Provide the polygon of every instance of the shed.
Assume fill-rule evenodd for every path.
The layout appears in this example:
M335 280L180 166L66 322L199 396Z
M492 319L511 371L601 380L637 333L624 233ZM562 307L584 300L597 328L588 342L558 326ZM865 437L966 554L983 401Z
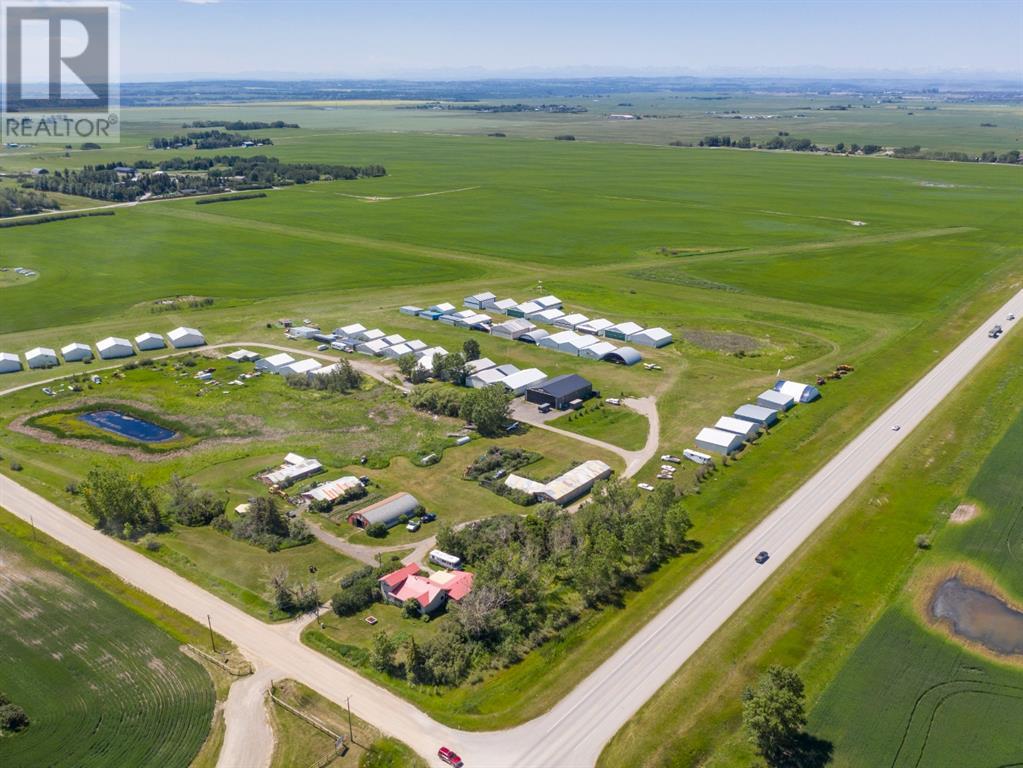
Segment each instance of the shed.
M400 343L386 348L383 352L383 356L392 359L396 359L407 354L413 354L412 348L406 343Z
M132 356L136 353L130 341L126 339L118 337L108 337L96 343L96 348L100 358L105 359L114 359Z
M22 365L20 359L16 354L4 352L0 352L0 374L20 371L22 369Z
M334 502L345 499L362 490L364 486L359 479L353 476L343 476L317 486L310 490L301 493L302 498L312 501L327 501Z
M363 528L379 523L389 528L397 524L402 516L412 516L419 510L421 506L416 498L407 492L400 492L352 513L348 517L348 522L356 527Z
M245 349L240 349L229 353L226 357L235 362L253 362L257 360L261 357L258 353Z
M287 353L281 352L259 360L255 364L255 369L273 374L277 374L284 368L294 363L295 359Z
M29 369L48 368L59 365L59 361L55 350L51 348L39 347L28 350L25 354L25 359Z
M496 367L496 364L490 358L484 357L478 359L469 361L466 363L466 367L470 375L487 369Z
M634 322L627 321L606 328L603 332L603 336L622 341L627 341L632 335L637 334L644 330L641 326Z
M548 308L526 315L527 319L535 323L553 324L557 320L564 316L564 312L556 308Z
M399 312L404 315L415 316L422 312L423 308L411 305L406 305L399 308Z
M507 310L507 314L512 317L517 317L521 318L543 310L545 308L534 302L525 302Z
M625 365L629 366L634 365L642 360L642 356L636 349L629 347L621 347L616 350L607 354L604 359L609 362L616 364Z
M502 383L514 396L518 396L522 395L530 388L538 385L547 380L547 375L542 371L536 368L529 368L517 372L508 376Z
M581 355L582 351L596 344L600 341L598 337L588 334L575 334L575 337L568 342L561 351L572 354L577 356Z
M540 498L545 499L560 505L568 504L588 492L596 482L610 476L612 472L611 467L603 461L595 460L589 460L575 467L562 475L547 483L545 489L538 494Z
M170 331L167 336L171 344L175 348L187 348L201 346L206 344L206 340L200 331L194 328L181 326Z
M367 330L361 323L353 323L335 329L334 332L339 338L359 338L359 335Z
M467 386L474 388L481 388L497 384L503 384L509 376L495 368L489 368L470 375L466 381Z
M454 305L448 302L443 302L433 305L428 308L428 312L437 313L441 315L450 313L455 311L456 309Z
M458 321L473 317L478 314L478 313L473 310L461 310L443 314L437 319L444 324L454 326Z
M777 423L778 417L778 412L774 409L751 404L744 404L735 410L733 415L737 418L753 422L761 425L765 427L769 427Z
M470 316L457 319L454 324L457 327L468 328L474 330L480 330L489 331L493 319L488 315L481 313L477 313Z
M464 306L474 309L479 310L486 308L489 302L496 300L496 295L488 291L484 291L465 298L463 301Z
M759 406L772 409L776 411L786 411L793 407L795 403L793 398L789 395L771 389L765 391L758 395L756 403Z
M420 339L413 339L405 342L405 345L411 349L413 353L418 353L428 348L428 345Z
M386 334L378 328L364 330L355 335L355 338L361 341L367 342L383 339Z
M324 471L323 465L316 459L303 457L297 454L290 453L285 456L284 462L276 469L263 473L260 477L267 485L283 487L288 487L294 483Z
M743 446L743 439L740 435L715 428L702 428L694 442L701 449L722 455L728 455L735 452Z
M534 329L520 335L517 340L528 343L537 344L551 334L547 331L539 328L534 328Z
M563 307L563 302L557 297L553 295L548 295L532 300L544 309L554 308L559 309Z
M672 334L664 329L659 327L654 327L635 333L629 335L627 340L631 343L643 346L658 348L665 346L673 342Z
M144 351L162 349L166 347L166 343L162 335L156 333L147 332L135 336L135 344L140 351Z
M570 402L577 399L584 400L592 396L593 392L592 383L577 374L565 374L548 380L541 384L529 387L526 392L526 401L540 405L548 404L557 409L564 410Z
M756 438L760 431L760 425L754 422L729 416L722 416L714 425L716 429L740 435L745 440L752 440Z
M575 348L568 345L575 339L577 335L574 331L567 330L557 332L540 339L537 343L539 347L550 349L557 351L568 352L572 354L576 354Z
M506 376L510 376L521 371L518 367L513 364L503 364L495 367L494 371L496 370Z
M570 330L576 330L577 326L588 321L588 317L579 313L573 313L571 314L564 315L554 320L553 324L558 327Z
M382 340L389 346L393 346L395 345L404 343L406 340L402 335L394 333L384 336Z
M320 333L320 329L315 327L303 325L290 328L287 333L290 338L297 339L311 339Z
M579 352L579 356L585 358L595 360L602 360L608 355L619 348L607 341L599 341L583 348Z
M508 311L518 305L518 303L515 299L509 298L497 300L488 303L486 308L502 314L508 314Z
M89 360L93 358L93 354L91 349L87 344L74 342L61 347L61 354L66 362L71 362Z
M787 380L778 380L774 387L775 391L791 396L796 403L808 403L820 398L820 392L815 386Z
M321 361L311 358L307 358L302 360L296 361L280 368L278 371L281 375L309 375L319 370L323 365Z
M382 355L389 346L381 337L374 340L361 342L354 347L358 353L376 356Z
M580 323L575 329L579 333L589 333L595 335L602 335L604 331L614 325L612 321L602 318L597 318Z
M491 326L491 334L496 337L514 340L519 338L524 334L536 329L536 326L531 322L523 318L516 318Z

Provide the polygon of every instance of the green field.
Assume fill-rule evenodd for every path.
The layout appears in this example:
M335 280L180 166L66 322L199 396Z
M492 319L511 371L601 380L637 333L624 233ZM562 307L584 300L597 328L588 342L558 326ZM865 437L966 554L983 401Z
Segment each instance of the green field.
M178 641L92 584L52 565L6 529L0 532L0 689L24 708L32 721L28 729L16 736L0 738L0 762L7 766L118 766L152 764L187 767L207 737L213 713L215 691L204 668L178 651Z
M550 425L610 443L629 450L638 450L644 447L649 429L649 423L645 417L624 406L607 406L598 401L577 412L567 414L554 420Z

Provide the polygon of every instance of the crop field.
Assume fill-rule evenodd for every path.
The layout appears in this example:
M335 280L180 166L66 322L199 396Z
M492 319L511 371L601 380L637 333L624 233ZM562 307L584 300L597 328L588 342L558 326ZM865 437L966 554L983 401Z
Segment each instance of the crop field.
M5 530L0 530L0 685L0 689L25 709L32 722L26 731L0 740L0 763L6 766L61 766L117 768L128 765L188 766L207 736L213 714L214 688L204 668L178 651L178 642L95 586L46 563Z
M290 162L382 163L387 177L295 185L227 205L197 206L194 200L154 201L114 209L116 214L0 231L5 260L39 270L37 280L0 289L0 351L16 351L187 325L200 327L212 344L281 344L313 351L312 342L283 341L278 319L311 319L327 329L352 321L457 350L471 337L494 362L586 376L605 394L656 397L661 423L659 454L690 447L695 433L783 377L811 380L849 362L857 371L825 385L821 402L800 408L697 489L691 466L678 471L697 541L694 551L644 576L622 603L580 622L514 666L444 695L403 687L401 692L444 721L470 728L504 727L544 711L847 441L1023 281L1023 254L1018 245L1019 167L670 147L664 137L632 143L603 132L597 141L548 141L546 117L431 114L381 105L337 108L265 106L125 111L122 146L72 154L66 164L163 158L144 143L188 120L214 116L295 120L304 128L273 133L275 146L258 150ZM66 488L94 463L135 468L157 486L176 473L226 496L231 507L261 488L251 477L290 451L317 457L336 474L368 474L380 494L409 489L446 523L522 510L460 475L488 441L453 448L447 434L461 422L414 413L398 391L378 383L345 396L293 390L271 377L195 397L196 382L166 364L136 368L117 378L98 362L4 376L0 386L33 385L0 398L1 469L47 497L77 509ZM554 292L572 312L668 329L676 343L644 354L660 371L606 365L399 314L399 306L450 301L487 289L519 300ZM152 556L258 615L266 616L265 575L270 565L288 558L294 575L316 563L323 593L353 562L319 542L272 555L209 530L174 529ZM19 420L49 408L68 409L90 398L134 403L171 421L187 417L197 443L185 451L146 461L19 431ZM499 441L544 455L529 472L550 474L590 457L623 467L616 454L534 428ZM630 449L643 443L643 425L628 414L615 420L588 415L564 425ZM104 384L47 398L38 387L54 375L101 372ZM482 135L491 120L523 121L524 130L502 139ZM5 169L47 162L35 149L0 156ZM417 535L395 529L382 544L408 546L432 533L426 525ZM203 296L213 302L167 309L154 302L174 296ZM203 362L225 380L235 375L226 361ZM634 479L652 482L659 463L655 457ZM335 519L327 530L367 544ZM417 464L428 451L442 456L431 468ZM394 365L378 361L374 370L393 376ZM601 131L632 130L600 119ZM824 123L846 112L820 112ZM664 123L643 119L640 131Z

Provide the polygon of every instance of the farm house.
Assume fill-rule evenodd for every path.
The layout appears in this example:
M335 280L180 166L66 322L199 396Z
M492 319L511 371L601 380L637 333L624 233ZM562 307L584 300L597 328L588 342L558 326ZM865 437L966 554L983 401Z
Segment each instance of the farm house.
M728 455L735 452L741 448L744 442L742 436L715 428L702 428L695 439L696 446L703 450L722 455Z
M106 337L95 344L100 359L114 359L133 356L135 351L130 341L126 339L118 337Z
M639 333L645 330L635 322L627 321L606 328L603 332L604 337L621 341L628 341L631 336Z
M135 336L135 344L140 351L144 351L162 349L166 347L166 343L162 335L156 333L147 332Z
M182 326L174 329L167 334L168 339L174 348L187 348L205 345L206 341L200 331L194 328L186 327Z
M522 318L516 318L491 326L491 334L496 337L512 340L516 340L526 333L536 329L536 326L531 322Z
M352 513L348 517L348 522L358 528L365 528L378 523L388 528L396 526L402 516L410 517L418 512L421 506L416 498L407 492L400 492Z
M630 347L621 347L605 355L604 360L616 364L631 366L641 361L642 357L638 351Z
M757 423L733 417L723 416L715 423L714 427L720 430L733 433L739 435L745 440L752 440L756 438L760 431L760 427Z
M93 353L90 347L83 343L74 342L68 344L61 348L61 354L66 362L73 362L93 359Z
M794 399L789 395L778 392L772 389L763 391L757 398L756 404L761 407L768 408L778 411L786 411L793 407L795 403Z
M46 368L57 366L59 362L56 351L50 348L36 347L25 352L25 359L27 364L30 369Z
M565 410L571 402L577 400L585 400L593 395L592 383L577 374L565 374L548 380L541 384L532 386L526 390L526 402L542 405L547 404L559 410Z
M778 417L778 411L771 408L766 408L758 405L744 404L735 410L733 414L736 418L747 420L761 425L765 427L769 427L777 423Z
M0 352L0 373L8 373L20 371L22 369L22 365L20 359L16 354L4 352Z
M672 334L664 329L659 327L651 328L629 335L627 340L632 343L643 346L658 348L665 346L673 342Z

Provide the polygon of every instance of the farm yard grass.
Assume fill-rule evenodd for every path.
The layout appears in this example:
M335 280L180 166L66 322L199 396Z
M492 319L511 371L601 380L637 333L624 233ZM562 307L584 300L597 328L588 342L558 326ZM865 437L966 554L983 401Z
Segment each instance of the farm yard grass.
M145 203L117 210L117 216L5 230L4 251L42 271L39 280L6 293L0 312L0 350L184 325L199 326L211 342L282 343L277 318L312 318L327 327L357 321L456 350L471 336L494 361L539 367L551 375L579 372L604 393L657 396L664 453L688 448L696 431L773 384L778 371L808 381L842 363L855 363L856 373L826 386L822 402L794 410L768 435L700 486L689 467L678 472L700 548L646 575L621 604L589 617L507 670L452 691L399 690L443 721L470 728L502 727L545 711L846 441L1010 292L1023 274L1015 224L1019 184L1017 168L599 143L359 132L327 123L352 115L311 111L318 125L277 137L271 154L287 160L384 164L388 177L295 186L225 206L195 206L192 200ZM108 389L172 414L202 413L227 425L230 414L243 413L252 436L145 465L146 477L159 485L176 472L227 495L232 506L260 489L251 476L293 449L349 474L363 452L381 491L410 490L445 522L469 520L503 511L508 502L456 477L486 443L451 449L444 435L459 423L410 413L400 394L382 386L331 399L294 391L270 377L223 394L169 388L163 368L129 370ZM550 291L584 314L662 326L676 335L675 345L642 353L663 371L609 366L397 314L399 305L453 301L486 288L521 299ZM181 529L166 535L158 556L215 589L229 564L211 556L220 540L230 541L244 567L222 592L260 616L260 563L275 557L212 532ZM81 476L81 453L4 430L1 472L22 464L18 480L65 505L75 503L63 489ZM599 452L534 429L502 440L545 454L543 473L563 471L573 459L600 457ZM90 162L147 158L143 137L162 134L150 123L133 129L127 109L124 146L87 157ZM0 400L4 420L72 400L68 394L49 400L33 387ZM694 342L687 332L700 329L757 340L754 353ZM210 296L212 305L151 313L153 299L186 294ZM98 364L5 375L2 386L100 369ZM384 543L410 544L430 534L426 525L416 536L396 529ZM441 463L425 469L416 462L433 445L443 448ZM145 111L146 120L178 120L192 110ZM319 569L333 578L348 566L339 561ZM652 481L658 462L653 461L635 479ZM125 467L125 458L101 456L102 462ZM392 198L370 205L361 198Z
M32 765L111 767L148 763L187 767L207 737L213 715L214 687L204 668L178 650L179 642L96 586L49 563L32 552L31 547L5 529L0 529L0 648L0 688L25 709L32 721L28 729L14 737L0 739L0 762L9 766Z
M597 404L588 406L577 412L571 412L552 421L550 425L616 445L629 450L639 450L644 446L649 430L649 424L646 418L624 406L607 406L599 402Z

